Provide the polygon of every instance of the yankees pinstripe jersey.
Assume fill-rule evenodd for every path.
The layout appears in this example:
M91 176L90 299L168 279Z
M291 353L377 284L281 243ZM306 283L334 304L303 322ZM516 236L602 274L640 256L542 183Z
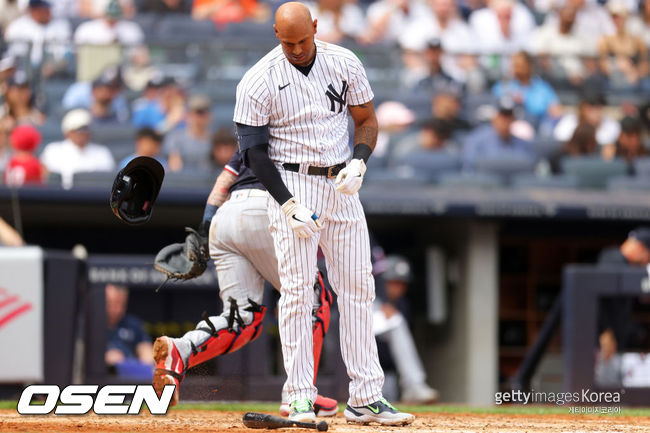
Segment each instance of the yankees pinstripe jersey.
M330 166L346 161L350 155L347 105L359 105L371 101L374 96L367 79L363 66L357 57L349 50L339 46L316 40L316 57L311 69L306 76L288 61L279 45L265 56L245 74L237 87L237 97L233 120L237 123L253 126L270 125L269 156L274 162L304 163L319 166Z

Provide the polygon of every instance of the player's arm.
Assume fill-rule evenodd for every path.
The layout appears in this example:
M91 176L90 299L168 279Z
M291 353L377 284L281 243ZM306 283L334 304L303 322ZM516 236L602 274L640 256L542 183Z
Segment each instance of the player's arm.
M241 164L241 155L237 151L232 157L230 161L224 168L217 178L209 195L205 206L202 221L199 227L199 233L203 236L207 237L209 233L209 228L213 217L216 213L218 209L227 199L230 188L236 180L238 175Z
M316 215L296 200L286 186L277 168L268 155L268 150L270 135L268 125L260 126L253 126L236 123L237 134L240 148L244 156L244 162L253 172L258 179L271 195L280 205L296 235L303 238L308 238L320 229L320 224Z
M366 164L375 147L378 133L378 124L373 103L370 101L360 105L349 106L349 111L354 123L353 146L354 144L353 159L362 159Z
M346 194L355 194L361 187L366 169L366 164L376 144L378 129L377 121L374 107L371 100L362 104L349 106L349 111L353 119L355 127L354 126L353 144L354 146L352 159L345 168L339 172L336 180L337 190Z

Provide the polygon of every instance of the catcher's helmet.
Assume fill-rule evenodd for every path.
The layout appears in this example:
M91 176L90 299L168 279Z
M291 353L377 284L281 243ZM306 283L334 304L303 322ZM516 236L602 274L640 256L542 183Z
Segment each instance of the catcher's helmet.
M144 156L140 156L131 160L124 169L120 170L114 181L111 193L110 204L113 213L119 218L129 224L142 224L148 221L151 216L153 205L159 193L164 177L164 170L161 164L154 158Z

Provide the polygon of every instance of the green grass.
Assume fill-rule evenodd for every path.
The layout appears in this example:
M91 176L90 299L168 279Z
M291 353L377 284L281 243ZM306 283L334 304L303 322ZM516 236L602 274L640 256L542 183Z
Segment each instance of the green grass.
M550 405L546 406L526 405L479 406L457 405L398 405L399 410L415 413L461 413L484 414L541 415L570 415L569 406L560 406ZM171 409L175 411L193 410L247 412L258 412L276 414L278 410L279 404L275 402L208 402L182 403ZM650 408L622 408L620 413L606 414L602 416L650 417ZM0 409L16 409L17 401L0 401ZM340 412L344 410L345 404L339 405Z

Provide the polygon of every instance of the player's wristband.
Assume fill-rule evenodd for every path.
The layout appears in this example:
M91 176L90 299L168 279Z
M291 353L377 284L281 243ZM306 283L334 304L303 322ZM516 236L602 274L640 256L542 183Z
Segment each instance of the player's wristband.
M218 206L207 203L205 207L204 212L203 218L198 231L202 236L207 237L209 232L209 228L213 217L216 213L218 209Z
M369 158L372 153L372 149L367 145L363 143L359 143L354 146L354 149L352 159L361 159L366 163L367 163Z

